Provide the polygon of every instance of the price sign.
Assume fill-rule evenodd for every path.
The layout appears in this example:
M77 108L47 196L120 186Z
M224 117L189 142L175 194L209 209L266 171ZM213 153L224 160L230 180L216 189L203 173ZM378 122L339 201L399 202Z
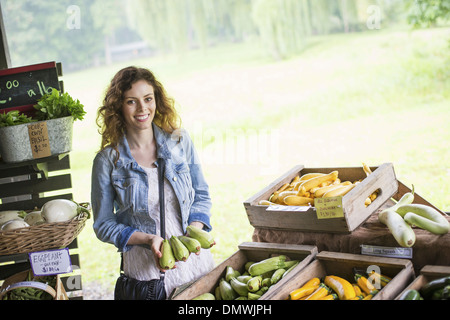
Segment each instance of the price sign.
M344 217L344 213L342 203L342 197L331 197L327 198L315 198L314 201L316 210L317 218L320 219L324 219L339 218Z
M376 246L370 245L361 245L361 254L368 255L387 257L396 258L402 258L411 259L413 254L413 248L393 247Z
M63 249L42 251L29 253L29 258L32 270L35 276L42 276L53 275L72 272L72 266L71 262L68 247Z
M47 122L46 121L34 123L28 125L28 132L31 150L32 150L32 154L34 159L51 156L51 152L50 148L48 132L47 127Z

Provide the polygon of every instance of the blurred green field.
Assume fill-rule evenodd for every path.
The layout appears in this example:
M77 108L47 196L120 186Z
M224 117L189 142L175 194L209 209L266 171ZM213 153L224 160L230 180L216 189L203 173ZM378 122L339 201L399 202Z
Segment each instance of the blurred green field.
M64 75L65 90L84 104L88 113L84 121L75 123L74 143L71 155L73 191L75 201L90 201L90 180L92 160L99 146L99 137L95 123L96 111L101 102L103 92L111 78L121 67L132 64L150 68L157 74L170 94L177 100L184 125L190 132L202 160L205 175L209 183L213 202L212 231L218 244L211 249L217 264L237 250L237 245L252 238L253 229L249 223L242 202L295 165L302 164L308 167L337 166L359 166L364 161L370 166L392 161L398 179L408 185L414 184L416 192L445 211L450 211L450 154L448 142L450 138L450 75L449 30L444 28L413 31L407 27L350 34L342 34L314 37L305 51L296 58L276 62L269 60L262 54L259 45L255 43L225 45L212 48L205 53L192 51L182 56L161 57L134 61ZM111 291L119 270L119 255L114 247L100 242L93 233L91 219L79 237L81 263L84 286L99 284Z

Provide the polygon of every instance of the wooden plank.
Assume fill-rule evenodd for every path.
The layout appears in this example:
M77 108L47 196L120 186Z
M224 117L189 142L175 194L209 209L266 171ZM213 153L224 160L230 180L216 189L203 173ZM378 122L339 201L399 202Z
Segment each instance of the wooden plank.
M22 181L14 183L7 183L2 185L1 193L3 198L20 195L29 194L38 194L43 192L47 192L64 189L72 188L71 175L69 174L65 174L57 176L50 177L45 180L38 180L33 184L31 184L27 181Z
M30 269L31 265L28 261L23 262L11 264L0 266L0 280L3 280L20 272Z
M0 170L8 169L18 167L22 167L31 165L32 166L38 163L46 163L56 162L61 160L68 156L69 153L64 153L57 155L53 155L49 157L42 158L30 160L14 163L5 163L4 161L0 161Z
M1 4L0 5L0 69L5 69L10 68L11 64L11 60L10 55L6 32L4 22Z
M57 195L49 197L39 197L28 200L23 200L15 202L11 202L0 204L0 209L1 211L6 210L32 210L37 207L38 208L42 207L43 204L48 201L56 199L67 199L72 200L73 198L73 194L71 193L67 193L65 194Z

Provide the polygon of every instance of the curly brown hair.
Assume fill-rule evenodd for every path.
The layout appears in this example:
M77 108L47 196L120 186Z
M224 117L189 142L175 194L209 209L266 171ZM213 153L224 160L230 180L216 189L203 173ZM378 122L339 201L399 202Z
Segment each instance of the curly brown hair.
M138 81L144 80L153 87L155 96L156 110L153 122L159 127L167 133L171 133L180 127L181 120L175 108L175 103L174 99L168 96L164 87L156 78L152 72L148 69L131 66L123 69L116 73L106 91L102 106L98 110L96 122L99 128L99 132L102 136L101 146L101 150L108 146L110 146L117 150L117 145L121 139L125 132L125 121L122 112L122 107L124 100L124 93L131 89L132 85Z

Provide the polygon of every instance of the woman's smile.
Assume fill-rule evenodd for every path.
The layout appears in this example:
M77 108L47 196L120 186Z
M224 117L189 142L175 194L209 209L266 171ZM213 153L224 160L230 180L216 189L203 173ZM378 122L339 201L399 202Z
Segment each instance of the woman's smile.
M135 116L135 120L136 119L140 122L144 122L148 120L149 118L149 114L144 114L146 115L141 115Z

